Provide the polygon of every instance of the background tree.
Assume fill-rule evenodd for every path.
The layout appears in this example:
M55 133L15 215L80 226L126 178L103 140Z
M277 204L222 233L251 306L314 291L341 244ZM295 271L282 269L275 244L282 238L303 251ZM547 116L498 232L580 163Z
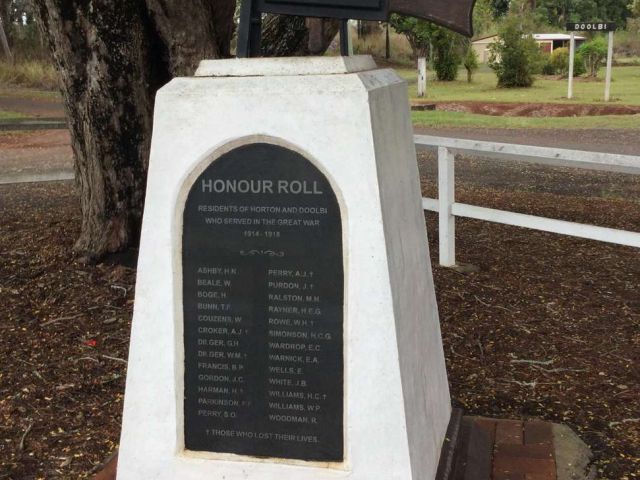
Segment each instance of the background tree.
M541 62L540 50L529 29L523 25L523 19L517 15L510 15L505 20L499 31L498 40L490 45L490 58L489 65L495 72L498 78L498 86L510 88L515 87L530 87L534 81L534 74L539 67Z
M421 19L395 14L391 16L390 23L395 30L406 37L416 58L428 58L432 61L438 80L447 81L455 79L462 60L461 51L464 37L452 31Z
M628 0L537 0L535 8L535 14L539 21L545 24L560 28L564 28L566 22L593 21L604 21L615 22L623 26L628 16L631 14Z
M476 37L480 37L495 32L495 20L494 13L492 9L492 0L477 0L473 12L473 22L474 34Z
M76 175L81 201L82 226L74 249L88 261L96 260L105 254L122 250L138 243L143 207L152 123L153 104L156 91L174 76L191 75L201 59L229 57L236 0L130 0L123 2L108 0L30 0L57 69L70 128ZM296 36L274 53L284 54L288 51L299 51L304 40ZM265 36L286 22L298 21L283 17L265 27Z
M510 4L510 0L490 0L491 4L491 8L493 15L494 19L498 19L506 16L509 11Z
M9 37L11 32L11 0L0 0L0 46L7 61L14 63L14 58L9 41Z
M49 54L43 43L41 35L35 20L31 3L27 0L0 0L0 17L5 20L5 28L8 39L8 43L12 51L17 62L36 60L50 61Z
M479 63L478 54L469 42L463 61L463 64L466 70L467 74L467 82L471 84L473 75L479 67Z
M429 22L412 17L395 14L390 17L390 24L396 32L405 36L410 44L414 58L429 58L430 51L433 32L436 27Z
M462 60L462 52L464 48L465 39L459 34L445 28L437 26L433 26L432 38L433 50L433 66L436 73L436 76L439 81L451 81L456 80Z

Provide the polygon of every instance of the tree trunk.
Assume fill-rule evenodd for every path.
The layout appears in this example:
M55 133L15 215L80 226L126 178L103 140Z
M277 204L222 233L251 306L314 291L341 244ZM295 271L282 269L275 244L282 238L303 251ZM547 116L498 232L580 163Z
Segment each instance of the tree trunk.
M138 243L143 207L152 123L153 103L156 91L175 75L191 75L200 59L228 56L232 30L235 0L130 0L123 2L108 0L32 0L45 39L52 53L58 72L70 127L77 183L80 191L82 218L81 232L74 249L88 260L94 260L108 253L119 251Z
M11 33L11 21L10 14L11 0L0 0L0 43L2 47L4 55L9 63L14 63L14 57L10 47L8 38Z
M175 75L191 75L201 59L229 56L236 0L128 0L124 2L109 0L31 0L45 40L51 50L58 72L71 133L76 175L81 200L82 228L74 250L90 261L137 244L142 217L152 123L153 104L156 91ZM264 44L268 55L300 55L324 53L339 28L339 21L310 21L308 26L304 18L286 17L270 17L266 22Z
M340 28L339 20L317 19L306 19L302 17L268 15L263 24L263 36L262 43L263 55L268 57L320 55L324 54L337 34Z

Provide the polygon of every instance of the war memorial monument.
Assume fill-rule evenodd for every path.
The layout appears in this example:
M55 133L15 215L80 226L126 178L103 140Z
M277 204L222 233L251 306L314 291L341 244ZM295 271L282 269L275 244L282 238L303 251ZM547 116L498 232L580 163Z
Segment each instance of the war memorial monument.
M139 265L117 479L242 480L430 480L436 477L452 412L422 206L406 83L391 69L379 69L370 57L260 58L260 19L263 13L386 20L391 11L419 16L469 34L472 3L407 0L256 0L243 2L238 48L238 59L203 61L194 77L174 79L157 94Z

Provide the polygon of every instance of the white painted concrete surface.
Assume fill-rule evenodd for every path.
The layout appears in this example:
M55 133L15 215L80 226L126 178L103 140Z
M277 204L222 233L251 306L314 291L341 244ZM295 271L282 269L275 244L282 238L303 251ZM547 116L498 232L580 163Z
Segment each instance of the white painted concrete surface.
M217 77L177 79L158 92L141 243L118 472L118 480L160 479L165 480L282 480L426 480L434 478L451 410L420 192L405 82L390 70L375 70L315 75L296 74L309 70L299 60L253 59L255 71L267 72L286 67L290 75L228 77L223 66L215 67ZM193 174L234 146L256 141L271 142L299 151L324 172L336 191L342 213L345 259L345 458L342 464L323 465L227 455L195 455L184 451L182 443L183 366L180 245L182 207Z
M341 56L325 57L291 57L271 58L266 61L259 61L249 58L237 58L218 60L206 60L202 62L196 72L195 77L231 77L254 76L289 76L322 75L353 73L377 69L376 65L371 56L365 55L345 57Z

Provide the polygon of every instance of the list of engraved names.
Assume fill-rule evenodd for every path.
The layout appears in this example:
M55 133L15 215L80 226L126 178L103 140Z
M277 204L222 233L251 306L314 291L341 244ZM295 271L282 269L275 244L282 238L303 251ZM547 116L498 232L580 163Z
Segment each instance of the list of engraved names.
M259 144L259 156L246 155L236 162L217 160L196 181L188 198L184 216L183 255L185 334L185 441L187 449L312 460L342 461L343 369L343 290L341 220L335 195L323 175L305 159L292 152L268 145L265 153L275 155L266 169L264 144ZM291 169L292 157L298 168Z

